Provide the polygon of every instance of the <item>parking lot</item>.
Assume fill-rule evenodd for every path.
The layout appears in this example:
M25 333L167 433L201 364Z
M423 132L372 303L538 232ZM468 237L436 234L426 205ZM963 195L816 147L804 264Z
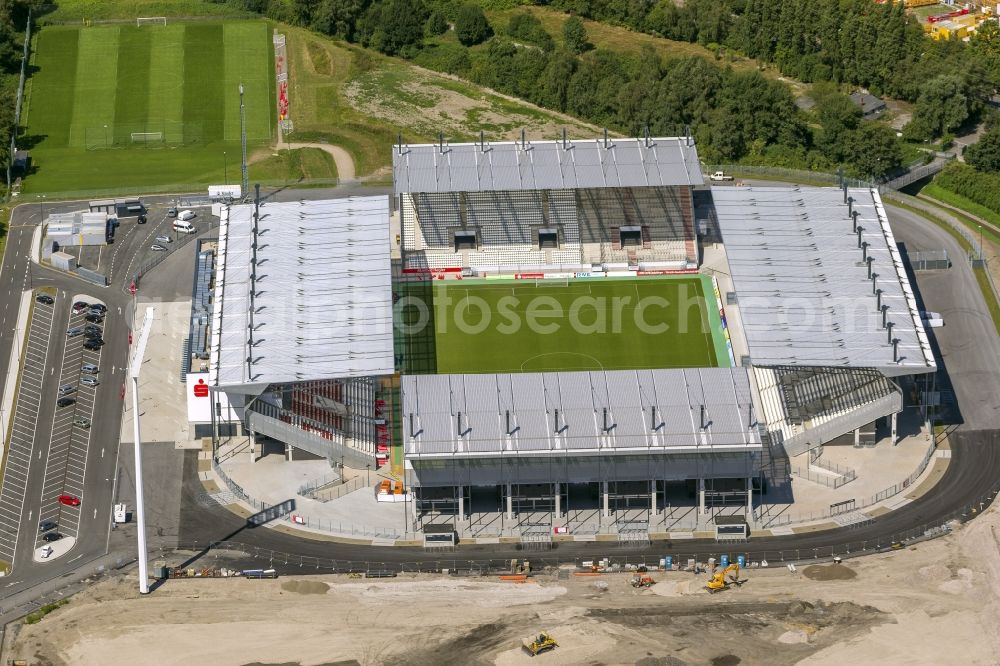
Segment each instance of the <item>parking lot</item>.
M106 245L80 246L64 246L59 249L76 257L78 265L107 276L109 280L114 280L115 274L123 268L121 259L129 258L128 264L133 267L152 262L171 252L195 234L182 234L173 228L174 218L168 215L169 208L190 209L196 213L196 217L191 220L192 226L199 231L212 223L211 208L202 205L174 206L164 204L150 204L145 211L146 222L140 225L136 216L121 217L114 234L113 242Z
M84 491L86 467L90 437L90 426L94 417L96 385L89 386L82 382L86 378L99 382L99 375L81 371L84 365L100 366L101 351L85 349L86 335L65 336L63 360L58 383L51 388L59 392L59 398L74 401L61 407L58 402L54 408L52 437L44 475L39 521L56 523L54 530L66 537L78 537ZM70 313L68 329L82 329L88 325L104 328L105 323L92 323L85 319L86 311ZM69 495L80 500L81 506L70 506L59 502L60 495ZM82 301L92 304L98 301L78 294L70 301L63 303L63 307L71 307L74 302ZM39 546L43 535L38 535Z
M54 316L54 306L34 301L24 355L24 363L14 409L10 440L2 488L0 492L0 559L9 563L13 562L31 462L45 369Z

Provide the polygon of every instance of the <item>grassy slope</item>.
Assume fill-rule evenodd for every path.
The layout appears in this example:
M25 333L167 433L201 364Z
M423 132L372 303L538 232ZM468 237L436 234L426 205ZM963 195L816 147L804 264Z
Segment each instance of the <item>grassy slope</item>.
M343 146L355 160L357 174L361 176L386 175L391 161L391 148L401 132L404 141L410 143L436 141L437 131L443 131L450 141L476 139L482 129L488 140L518 136L521 128L526 128L529 138L556 138L560 127L567 126L571 136L595 136L598 130L582 122L505 97L458 79L419 68L399 59L389 58L297 28L282 26L287 38L290 69L290 113L296 129L289 139L295 142L325 142Z
M988 208L941 186L933 181L921 189L922 194L968 212L989 222L1000 227L1000 215ZM983 233L994 242L1000 243L1000 237L985 228ZM970 218L967 222L973 230L977 231L978 224Z
M538 286L530 282L508 282L439 284L434 295L435 308L444 313L443 298L451 298L447 317L435 319L438 372L501 372L624 369L660 367L715 367L715 350L707 319L702 280L695 278L643 280L612 280L560 282ZM484 325L483 303L495 315ZM640 327L635 321L641 318L650 328ZM636 311L641 302L644 307L640 315ZM533 311L539 313L532 326Z

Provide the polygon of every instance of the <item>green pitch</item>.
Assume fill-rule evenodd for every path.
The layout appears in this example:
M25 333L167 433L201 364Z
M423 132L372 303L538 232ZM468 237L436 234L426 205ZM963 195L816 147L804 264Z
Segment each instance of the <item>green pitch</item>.
M433 285L433 322L437 373L523 372L729 366L717 303L708 277L675 278L546 280L542 281L441 281Z
M239 82L244 84L248 141L256 144L269 142L275 129L273 54L268 26L263 22L237 21L157 25L121 25L92 27L44 26L35 38L32 74L24 109L26 127L19 144L30 148L35 171L24 181L25 192L145 188L169 189L172 184L221 182L228 168L229 182L238 181L240 149Z

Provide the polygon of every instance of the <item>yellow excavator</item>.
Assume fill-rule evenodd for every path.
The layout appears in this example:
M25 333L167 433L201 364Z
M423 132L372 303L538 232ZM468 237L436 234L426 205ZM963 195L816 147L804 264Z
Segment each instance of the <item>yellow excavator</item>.
M527 639L523 641L523 647L532 657L552 649L558 647L558 643L548 634L543 632L532 639Z
M705 586L707 590L712 593L725 590L732 584L739 586L743 582L739 579L740 569L739 564L733 563L722 570L715 573Z

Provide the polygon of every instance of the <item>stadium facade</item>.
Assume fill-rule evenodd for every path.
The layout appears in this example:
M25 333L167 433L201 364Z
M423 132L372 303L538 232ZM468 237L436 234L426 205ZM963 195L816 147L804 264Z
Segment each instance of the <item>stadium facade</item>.
M364 467L395 446L415 522L499 522L527 537L597 525L612 531L647 533L682 506L701 516L723 505L728 513L750 514L757 492L775 481L775 461L832 442L864 443L880 422L895 436L895 416L904 406L903 381L937 369L912 289L876 189L705 186L693 139L686 137L393 146L393 210L399 221L399 254L390 261L390 204L385 197L234 206L222 226L210 372L214 389L226 393L246 430L353 467ZM437 374L434 358L442 343L431 338L420 356L402 332L400 300L416 285L537 282L557 290L596 280L653 280L694 273L711 276L722 353L713 367L602 367L559 370Z

